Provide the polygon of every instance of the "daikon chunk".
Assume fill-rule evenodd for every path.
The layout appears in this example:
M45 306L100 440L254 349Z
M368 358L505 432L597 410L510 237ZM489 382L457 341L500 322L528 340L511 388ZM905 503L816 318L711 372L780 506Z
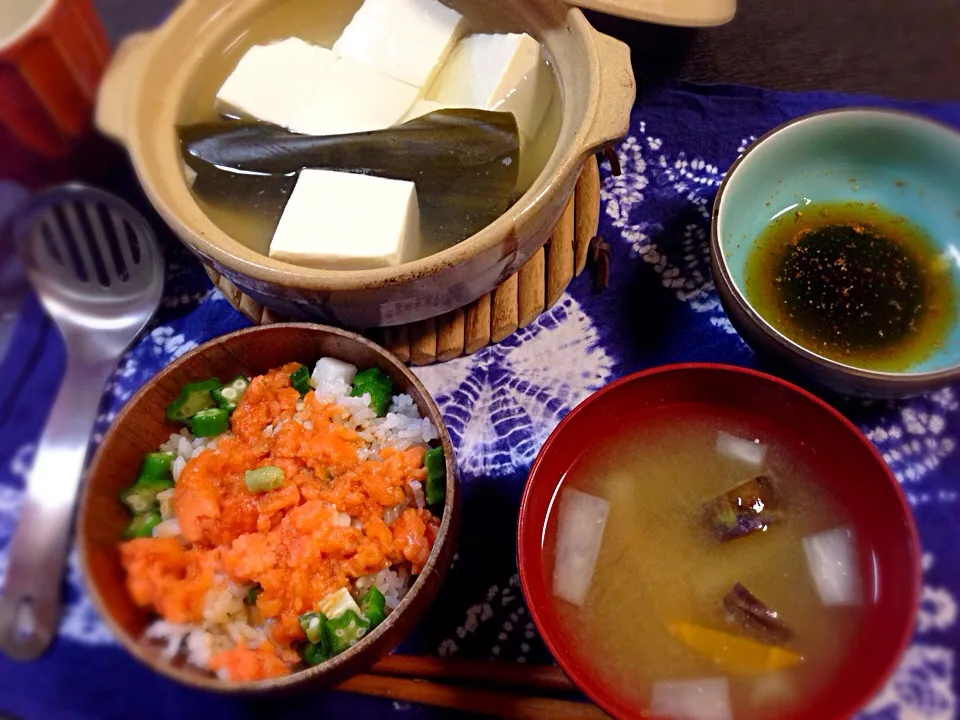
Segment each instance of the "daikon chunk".
M759 440L745 440L720 430L717 436L716 448L718 453L758 468L763 464L767 453L767 447L759 443Z
M803 544L809 568L820 598L824 605L833 606L854 606L862 604L862 594L860 573L855 541L853 531L848 528L837 528L804 538Z
M730 701L728 680L721 678L702 678L704 679L660 681L653 685L651 712L658 717L668 717L674 720L734 720Z
M610 506L607 500L573 489L563 489L559 502L555 563L553 577L553 595L581 607L585 601L601 546L604 529Z

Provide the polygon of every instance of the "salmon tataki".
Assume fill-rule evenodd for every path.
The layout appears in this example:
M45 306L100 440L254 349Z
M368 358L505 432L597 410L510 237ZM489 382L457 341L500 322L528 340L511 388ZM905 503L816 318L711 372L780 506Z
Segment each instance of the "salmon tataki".
M144 460L138 481L119 495L132 517L119 550L129 593L136 604L158 615L145 632L147 642L163 645L167 658L179 656L225 680L248 681L274 677L320 663L359 642L395 609L427 562L439 531L446 484L445 460L436 427L420 414L409 395L394 395L392 379L376 367L362 371L334 358L322 358L313 368L294 362L254 378L208 379L186 385L167 411L168 420L187 426Z

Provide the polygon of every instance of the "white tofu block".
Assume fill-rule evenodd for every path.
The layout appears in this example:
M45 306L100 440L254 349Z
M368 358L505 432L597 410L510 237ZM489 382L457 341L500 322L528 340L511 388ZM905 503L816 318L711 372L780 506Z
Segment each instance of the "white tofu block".
M468 107L514 113L521 133L529 138L535 137L542 123L553 94L554 80L550 69L543 60L540 44L528 34L477 34L466 37L459 42L427 94L427 99L451 106Z
M217 93L217 102L227 113L250 117L285 126L306 106L327 71L337 58L331 50L310 44L298 38L290 38L276 43L253 46L245 54Z
M411 182L323 170L303 169L282 215L270 247L270 257L295 264L333 269L366 269L400 264L415 252L419 239L419 210L415 185Z
M401 121L404 122L423 116L436 111L447 109L452 109L448 105L425 99L418 99L412 106Z
M462 32L463 18L461 14L436 0L366 0L334 46L334 51L341 56L361 62L385 72L396 79L421 88L428 86L450 53Z
M341 57L329 67L316 90L305 106L289 123L288 128L295 132L311 135L336 135L383 129L394 125L402 119L419 94L419 90L366 65Z

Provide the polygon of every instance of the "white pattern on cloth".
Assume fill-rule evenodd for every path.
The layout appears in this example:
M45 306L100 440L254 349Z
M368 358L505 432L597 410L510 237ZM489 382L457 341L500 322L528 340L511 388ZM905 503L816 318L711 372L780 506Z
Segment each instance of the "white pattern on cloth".
M682 150L673 155L663 149L661 140L648 135L643 143L637 135L627 137L617 150L623 174L605 179L601 192L602 207L621 237L644 262L653 266L665 288L671 289L679 300L688 304L695 312L708 314L710 324L731 335L736 334L720 305L710 271L708 234L710 201L723 176L717 166L701 158L688 159ZM679 247L668 247L656 241L666 230L661 224L650 222L648 213L642 211L647 195L669 193L686 204L688 213L677 213L690 219L684 224ZM641 121L639 129L641 133L646 132L646 124Z
M861 720L885 720L892 717L898 720L955 720L957 707L953 678L955 657L953 651L947 648L923 644L914 644L906 652L898 669L879 695L868 705L860 716Z
M937 469L945 458L956 451L958 428L949 426L948 416L955 418L960 405L954 388L947 387L923 397L914 399L909 406L896 403L886 403L890 410L885 417L870 426L861 427L870 441L876 445L900 482L905 484L904 491L912 505L925 504L934 500L954 503L957 499L956 489L934 496L912 486L930 472Z
M429 367L416 368L416 373L435 397L454 442L460 468L468 475L500 475L528 467L546 438L562 417L586 397L613 379L614 361L599 343L599 334L576 300L567 295L552 309L498 345L488 347L471 356Z

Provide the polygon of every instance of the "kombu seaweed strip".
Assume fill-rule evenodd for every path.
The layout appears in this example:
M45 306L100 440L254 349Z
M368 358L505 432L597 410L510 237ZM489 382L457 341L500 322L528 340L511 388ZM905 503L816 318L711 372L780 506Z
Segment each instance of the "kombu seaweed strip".
M416 183L425 244L430 253L448 247L480 231L509 209L519 170L519 134L513 114L469 109L437 111L385 130L334 136L312 136L297 134L267 123L240 121L211 122L179 127L185 162L198 174L193 190L207 202L247 204L254 201L264 204L272 215L284 204L295 175L303 168L327 169L409 181Z

